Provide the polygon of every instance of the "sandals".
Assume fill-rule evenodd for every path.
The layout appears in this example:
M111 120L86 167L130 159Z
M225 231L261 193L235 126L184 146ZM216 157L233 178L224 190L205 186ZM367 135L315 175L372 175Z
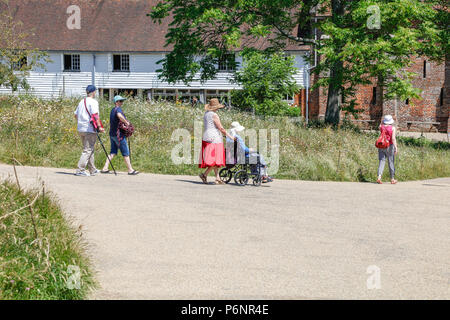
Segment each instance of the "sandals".
M141 172L135 170L132 172L127 174L130 175L137 175Z
M215 180L215 184L218 185L223 185L226 183L221 180Z
M204 184L208 184L207 181L207 177L202 173L200 174L199 175L199 176L203 182Z
M391 180L391 184L396 184L399 182L397 180L393 179ZM382 183L381 179L377 179L377 181L375 181L379 184L383 184Z
M100 173L105 174L109 174L110 172L110 170L105 170L107 171L101 170Z
M262 178L262 183L268 183L273 182L273 178L269 176Z

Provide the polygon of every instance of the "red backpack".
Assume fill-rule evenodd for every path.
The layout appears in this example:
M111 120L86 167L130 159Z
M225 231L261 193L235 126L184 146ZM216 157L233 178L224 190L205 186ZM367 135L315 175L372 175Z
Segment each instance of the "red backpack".
M100 128L98 127L97 120L99 120L98 114L91 114L88 110L86 103L86 99L84 99L84 103L85 109L87 112L90 118L90 122L96 132L98 132ZM101 129L102 127L103 129L103 125L100 120Z
M376 147L380 149L384 149L389 147L389 142L387 138L386 131L385 129L382 129L379 138L376 140L375 145Z

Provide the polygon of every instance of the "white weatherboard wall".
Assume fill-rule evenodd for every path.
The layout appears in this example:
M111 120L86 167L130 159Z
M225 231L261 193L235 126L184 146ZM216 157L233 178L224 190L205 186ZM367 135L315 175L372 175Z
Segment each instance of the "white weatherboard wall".
M154 53L130 54L130 72L112 72L112 54L106 53L95 53L95 85L99 88L128 89L156 89L160 88L171 89L214 89L223 90L240 89L230 81L232 74L219 72L216 79L210 80L202 84L200 81L194 81L188 86L183 83L172 85L160 80L156 71L161 66L156 64L165 55ZM53 52L48 55L53 62L46 64L46 70L36 70L30 73L28 80L31 89L30 93L40 97L49 99L59 97L63 95L70 96L79 96L84 95L85 89L92 81L94 66L94 55L90 53L80 53L81 72L63 72L63 52ZM294 55L298 72L294 77L298 85L305 86L305 67L306 63L301 52L290 53ZM0 87L0 94L11 94L11 90ZM236 58L241 64L241 57Z

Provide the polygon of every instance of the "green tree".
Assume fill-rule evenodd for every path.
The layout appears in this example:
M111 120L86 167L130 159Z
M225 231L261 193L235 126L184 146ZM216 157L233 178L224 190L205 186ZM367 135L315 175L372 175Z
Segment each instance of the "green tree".
M234 105L242 109L253 110L256 114L265 115L281 115L293 113L292 109L285 100L286 96L293 96L300 89L297 85L293 76L298 71L294 66L295 62L293 56L286 56L282 53L277 53L265 55L257 51L254 51L244 56L243 67L235 73L234 81L242 86L242 90L234 90L232 96Z
M355 96L358 85L364 85L373 84L375 79L382 91L385 99L396 99L419 98L420 91L412 86L411 79L416 75L406 70L411 64L413 57L426 56L435 61L442 61L448 48L448 32L442 23L447 15L436 6L439 1L397 0L375 0L349 1L331 0L332 18L323 21L320 25L320 29L327 36L317 44L318 53L323 57L315 72L319 73L330 72L330 76L321 78L315 86L328 86L328 95L326 115L326 120L331 123L337 124L339 120L339 111L343 109L354 114L358 111Z
M171 82L181 81L190 82L200 72L202 80L213 78L217 74L216 65L218 60L229 52L242 49L245 57L246 48L263 47L265 52L276 52L285 48L290 44L310 44L316 48L321 58L314 72L322 76L316 86L328 86L326 122L338 125L341 108L354 112L356 108L354 93L357 85L372 83L374 77L378 79L381 87L385 88L385 95L388 99L394 96L403 98L417 96L418 92L411 85L412 74L404 71L414 55L426 55L435 60L442 60L448 47L448 10L440 8L446 1L394 0L304 0L225 0L221 1L207 0L162 0L149 14L154 21L159 21L170 16L172 20L166 38L172 50L162 61L161 77ZM310 13L314 7L319 14L329 13L328 18L315 20ZM380 25L372 28L367 24L379 12ZM311 27L321 31L318 38L312 36ZM302 32L292 32L297 29Z
M9 8L7 0L1 0L0 5L0 85L12 89L12 91L16 91L21 88L26 90L30 89L26 77L32 69L36 67L40 68L44 68L43 62L49 61L47 54L31 47L26 39L31 35L21 31L22 23L14 20Z

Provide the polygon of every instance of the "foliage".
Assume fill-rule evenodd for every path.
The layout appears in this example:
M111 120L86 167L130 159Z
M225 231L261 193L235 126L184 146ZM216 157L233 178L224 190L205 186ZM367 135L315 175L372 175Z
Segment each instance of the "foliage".
M21 31L22 22L15 21L8 5L8 0L0 0L0 86L11 88L13 92L22 89L28 90L29 86L27 82L26 77L33 68L44 68L44 63L49 61L47 54L31 47L26 40L31 34Z
M441 61L445 58L444 37L445 31L439 24L438 16L443 13L433 8L434 1L402 0L378 1L368 0L346 2L343 9L345 13L339 17L326 20L319 24L320 29L327 37L318 44L318 52L323 58L315 73L327 72L338 61L344 61L342 68L338 72L335 80L328 77L320 79L316 86L327 86L333 81L340 86L341 94L346 106L352 108L351 104L355 103L355 94L358 85L364 85L373 84L374 79L378 80L378 85L383 88L385 99L391 99L397 97L404 100L408 98L419 98L420 91L412 86L411 80L416 74L407 71L407 67L411 65L413 56L426 56L434 60ZM374 6L379 9L380 25L369 28L368 24L376 12L372 10Z
M291 108L285 100L285 96L292 96L300 90L292 76L296 73L295 62L293 56L286 56L282 53L276 53L268 55L264 55L256 51L245 56L243 68L237 71L235 75L234 81L242 86L242 90L237 90L233 92L232 97L233 105L245 110L252 110L259 115L285 115L289 113Z
M171 20L165 43L173 48L167 56L161 61L163 65L161 76L170 82L183 81L189 83L195 78L197 72L200 72L203 80L214 78L217 73L217 64L220 59L230 53L242 48L244 57L248 48L257 48L256 42L262 39L269 52L276 52L285 47L287 43L286 37L292 38L294 42L301 39L290 35L298 24L304 24L308 19L308 12L317 1L284 1L226 0L222 1L206 0L193 1L185 0L165 0L160 2L154 7L149 15L154 22L160 22L170 16Z
M273 177L286 179L346 181L360 181L361 175L358 175L360 168L365 180L375 181L378 163L377 150L373 145L377 137L377 133L359 133L353 130L334 130L324 125L319 128L308 128L288 117L260 117L234 109L223 109L218 112L224 128L230 128L232 121L238 121L248 129L268 129L269 151L270 149L271 130L279 130L280 166L278 173ZM75 171L82 147L77 133L73 112L79 101L75 99L42 100L34 97L19 96L21 97L0 97L0 162L10 163L13 156L24 165L71 168ZM127 117L137 128L131 139L131 154L133 166L143 172L180 175L197 175L199 168L194 163L194 148L196 140L192 139L191 164L174 165L171 160L172 149L180 142L172 140L172 135L175 130L182 128L188 130L194 137L194 120L202 124L204 111L202 107L194 108L188 105L161 102L155 104L132 99L126 101L123 108ZM445 147L448 143L435 144L430 142L421 147L399 139L399 160L397 164L397 176L401 181L450 176L450 150ZM100 116L107 130L109 127L109 112L113 106L109 102L100 100ZM106 158L99 144L97 142L95 157L97 166L101 168ZM116 170L127 171L121 156L113 160ZM101 136L108 150L109 148L108 134ZM266 158L270 161L270 152Z
M95 285L89 262L84 252L85 247L81 241L80 232L74 229L67 220L53 196L47 191L44 196L41 190L22 191L14 184L4 180L0 185L0 300L10 299L15 300L72 300L85 299L88 293ZM69 268L70 264L80 268L80 289L69 289L66 282L72 274ZM35 235L29 207L11 214L15 211L26 206L36 198L33 204L33 212L37 235Z
M427 56L433 60L442 60L448 52L448 27L449 13L444 0L425 1L415 0L309 0L305 1L287 0L227 0L223 1L205 0L194 1L184 0L163 0L151 10L150 15L153 21L160 21L170 16L171 20L166 43L174 48L162 61L161 77L171 82L182 81L191 82L199 71L203 80L213 78L217 72L216 66L219 59L229 52L241 50L244 57L252 49L260 49L266 52L276 52L292 44L313 44L322 58L314 71L322 77L315 86L328 86L328 96L326 122L339 123L341 107L350 113L357 114L358 108L355 98L355 91L358 85L373 84L375 79L383 90L386 99L397 97L404 99L419 96L419 92L411 84L412 73L407 70L413 56ZM376 5L380 12L380 28L369 28L368 23L373 17L372 5ZM309 13L318 6L317 13L330 12L329 18L314 20ZM312 28L318 28L319 32L317 39L312 36ZM293 30L298 30L296 36Z

